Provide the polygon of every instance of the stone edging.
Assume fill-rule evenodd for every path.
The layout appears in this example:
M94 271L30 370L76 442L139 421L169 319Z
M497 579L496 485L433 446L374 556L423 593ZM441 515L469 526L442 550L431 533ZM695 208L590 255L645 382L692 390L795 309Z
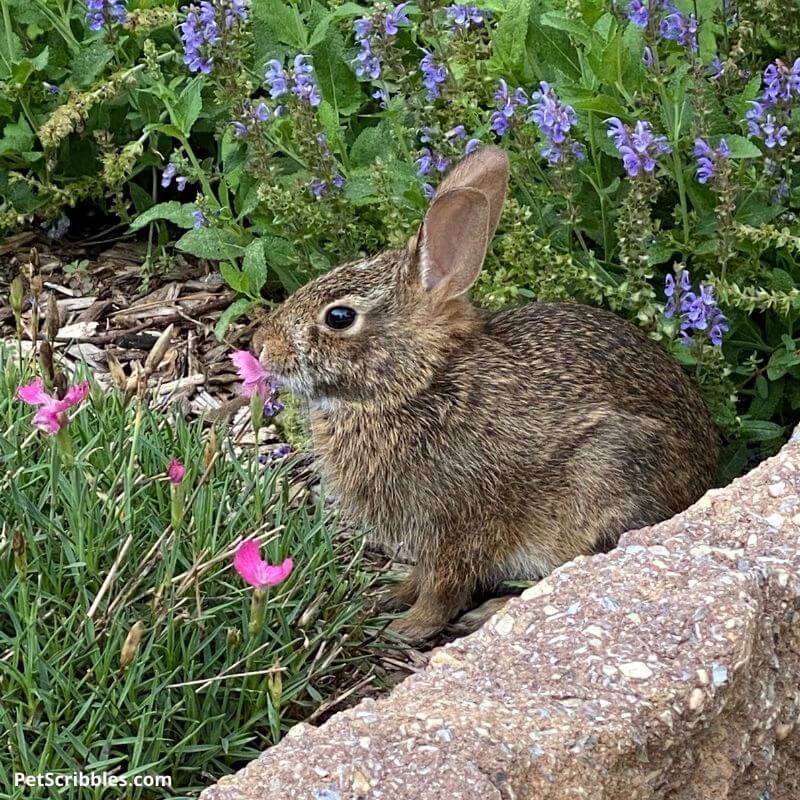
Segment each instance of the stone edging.
M573 560L511 602L480 631L435 651L427 669L406 679L384 699L363 701L317 728L302 724L245 768L202 792L201 800L354 800L359 797L392 800L523 800L668 798L672 800L798 800L800 796L800 463L800 427L780 453L725 489L711 491L687 511L656 526L627 533L611 554Z

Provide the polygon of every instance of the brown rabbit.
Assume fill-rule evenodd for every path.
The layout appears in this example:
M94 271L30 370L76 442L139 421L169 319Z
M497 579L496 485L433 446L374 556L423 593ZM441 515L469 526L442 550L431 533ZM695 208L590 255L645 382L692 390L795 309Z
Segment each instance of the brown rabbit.
M284 386L308 400L312 432L325 477L345 512L367 526L388 546L406 545L418 559L410 578L396 586L395 600L412 608L393 628L410 638L421 639L436 633L468 605L477 589L489 589L503 579L537 579L571 558L612 547L622 532L665 519L691 504L711 486L718 457L718 436L700 395L679 366L635 326L609 312L577 304L531 304L490 314L472 305L466 294L478 276L501 213L508 182L508 159L498 147L485 147L466 158L444 178L417 233L405 249L342 265L303 287L266 318L253 340L257 353Z

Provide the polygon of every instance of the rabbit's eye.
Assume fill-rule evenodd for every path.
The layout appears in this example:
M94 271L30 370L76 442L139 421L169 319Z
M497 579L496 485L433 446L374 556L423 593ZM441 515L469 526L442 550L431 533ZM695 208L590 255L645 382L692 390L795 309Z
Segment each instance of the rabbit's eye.
M336 330L342 330L351 326L356 318L356 311L351 308L344 306L335 306L327 310L325 317L325 324L330 328Z

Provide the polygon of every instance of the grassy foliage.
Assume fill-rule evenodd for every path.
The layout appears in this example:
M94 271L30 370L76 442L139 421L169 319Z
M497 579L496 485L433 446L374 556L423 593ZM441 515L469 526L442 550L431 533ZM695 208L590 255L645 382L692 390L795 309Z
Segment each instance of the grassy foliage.
M365 676L375 659L377 622L364 611L364 596L375 577L364 571L359 543L335 538L322 508L293 501L288 465L260 465L254 455L238 451L221 430L218 449L210 449L199 426L95 388L67 428L74 448L74 466L67 465L56 440L30 429L31 410L13 397L24 378L6 354L0 353L0 728L3 732L0 784L12 788L14 772L76 771L171 775L174 795L186 798L277 740L286 729ZM272 564L291 554L297 566L287 582L271 588L263 630L253 637L247 632L251 591L231 568L231 550L240 539L256 536ZM185 516L177 532L170 527L170 485L165 470L174 455L187 466ZM114 579L92 616L90 610L128 536L131 541ZM138 622L141 639L129 665L121 667L123 645ZM54 789L18 789L12 797L51 798ZM103 790L72 789L69 798L101 798ZM125 798L153 797L154 790L128 788Z

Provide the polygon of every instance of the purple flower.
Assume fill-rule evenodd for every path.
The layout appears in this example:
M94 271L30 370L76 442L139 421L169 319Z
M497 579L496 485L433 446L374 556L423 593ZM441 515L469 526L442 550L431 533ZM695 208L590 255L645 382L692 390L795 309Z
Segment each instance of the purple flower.
M169 187L176 173L176 167L173 163L169 163L163 171L161 181L161 186L165 188Z
M608 126L608 136L613 139L616 148L622 158L624 167L629 177L636 177L642 172L653 172L656 165L656 156L671 152L671 148L664 135L655 135L649 122L641 120L637 122L632 130L617 118L610 118L605 122Z
M664 311L664 316L669 319L680 310L681 314L680 329L680 340L685 345L690 345L693 340L693 333L697 331L706 332L714 346L721 346L723 336L730 328L725 316L717 305L713 286L700 283L699 294L691 291L691 277L686 269L680 271L678 286L670 273L666 276L664 293L667 300Z
M221 39L216 19L216 12L214 6L207 0L203 0L199 7L193 4L184 9L186 17L183 23L179 26L184 46L184 56L183 60L191 72L197 72L208 75L214 67L213 48Z
M475 151L482 143L480 139L476 138L472 138L465 144L464 154L467 155Z
M463 30L467 30L472 26L479 27L484 24L484 18L483 14L479 8L473 5L467 5L453 4L445 8L445 17L451 24L450 31Z
M718 161L728 159L730 155L730 150L724 138L720 140L719 146L715 149L711 148L705 140L697 138L694 144L693 154L697 160L697 167L696 176L699 183L705 184L714 178Z
M456 139L466 139L466 129L463 124L459 124L444 134L444 138L447 140Z
M121 24L125 23L127 19L125 0L86 0L86 21L91 31L99 31L114 19Z
M296 97L301 102L313 107L319 106L321 99L321 94L315 78L314 67L308 62L309 56L299 53L295 58L293 64L293 69L287 72L279 60L273 59L268 62L265 74L265 80L269 88L270 96L274 99L290 94ZM256 119L263 122L269 115L269 111L263 103L256 110ZM272 113L278 117L282 110L282 106L277 106Z
M524 88L518 87L512 95L505 80L500 78L499 87L494 96L498 110L493 113L490 120L492 130L501 136L507 132L511 124L511 120L519 107L527 107L529 100Z
M356 43L360 46L353 62L356 75L360 78L375 80L380 77L382 70L381 54L389 45L389 41L399 32L399 28L410 25L410 21L407 16L405 10L409 3L405 2L391 8L387 13L383 11L374 11L371 15L357 19L353 23Z
M649 11L646 5L640 0L631 0L628 6L628 19L634 24L642 28L646 28L649 20Z
M417 176L422 177L429 174L433 165L433 155L430 148L424 147L420 152L421 154L415 163L417 167Z
M789 67L778 59L764 70L762 93L758 100L751 103L752 107L745 116L748 127L748 137L762 138L767 148L784 147L788 141L789 129L786 123L791 119L792 109L797 99L800 99L800 57Z
M423 193L426 198L430 200L433 196L435 192L434 186L430 183L424 183L422 189L423 189Z
M386 108L388 104L388 95L384 89L376 89L372 94L373 98L379 101L379 103L382 108Z
M653 52L651 47L647 46L643 50L642 62L645 67L652 70L654 63Z
M403 2L394 7L386 16L384 22L384 28L386 35L393 36L398 33L399 27L410 25L410 21L406 15L405 9L409 2Z
M532 108L528 119L535 123L545 140L545 146L543 154L551 164L559 162L563 156L563 145L571 129L577 122L577 114L572 106L562 104L556 93L547 82L540 82L540 90L532 94L530 100ZM586 156L581 146L576 147L574 143L570 150L580 161Z
M331 182L334 187L338 189L342 189L345 184L345 180L344 176L337 172L333 177Z
M44 82L44 87L47 92L52 95L57 95L61 93L60 87L54 84Z
M698 51L698 41L697 37L698 23L697 18L693 15L687 16L673 7L670 12L661 20L659 28L661 36L665 39L676 42L694 52Z
M437 65L431 52L423 50L425 54L420 62L419 66L423 76L423 84L426 88L426 95L428 100L432 100L440 96L440 85L446 81L448 73L447 68L443 65Z
M282 64L277 59L273 59L267 62L267 67L265 75L265 79L270 91L270 96L274 99L285 95L289 89L287 76Z
M314 68L308 61L309 56L300 54L296 56L294 60L293 81L291 92L309 105L315 107L319 105L321 101L321 97L319 89L315 79Z
M207 222L207 218L203 211L198 208L192 214L194 222L193 226L195 230L198 230L204 226Z
M318 200L320 199L327 189L327 182L320 178L314 177L311 181L308 188L313 197Z
M720 56L715 56L712 60L709 65L710 77L714 80L720 80L724 74L724 65L719 57Z

